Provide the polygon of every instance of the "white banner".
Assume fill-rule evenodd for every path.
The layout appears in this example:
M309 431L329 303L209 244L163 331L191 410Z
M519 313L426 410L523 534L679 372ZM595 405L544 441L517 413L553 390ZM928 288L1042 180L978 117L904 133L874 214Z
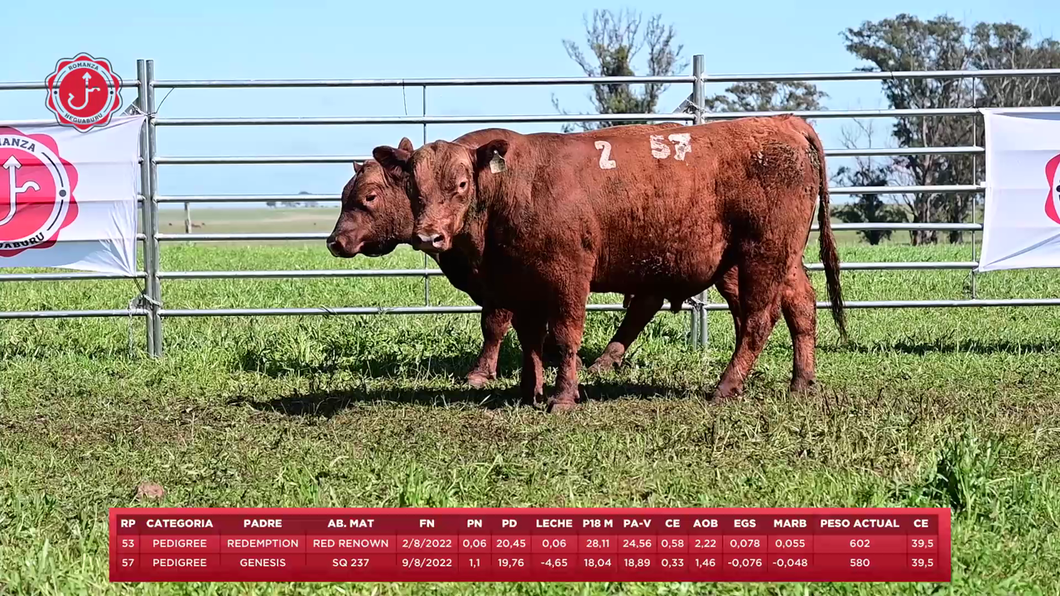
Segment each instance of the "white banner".
M1060 109L1052 108L984 109L986 141L986 196L982 253L977 271L1030 268L1060 268Z
M0 267L56 267L108 273L132 274L136 269L137 198L140 191L139 134L146 118L138 115L117 117L108 126L83 133L65 126L7 126L0 122Z

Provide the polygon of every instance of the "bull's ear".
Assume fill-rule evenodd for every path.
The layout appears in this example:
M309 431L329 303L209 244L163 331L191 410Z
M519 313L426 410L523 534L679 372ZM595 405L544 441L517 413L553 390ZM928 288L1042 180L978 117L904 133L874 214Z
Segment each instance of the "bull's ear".
M385 172L395 179L403 177L405 173L405 169L412 152L402 148L395 148L388 146L378 146L373 151L373 156L380 164Z
M410 155L414 150L411 140L406 137L403 137L400 142L398 148L402 150L407 151Z
M475 156L476 172L489 167L491 161L497 156L504 158L509 148L509 144L507 140L501 139L494 139L478 147L475 152Z
M353 167L355 175L360 175L364 168L364 163L362 162L353 162Z

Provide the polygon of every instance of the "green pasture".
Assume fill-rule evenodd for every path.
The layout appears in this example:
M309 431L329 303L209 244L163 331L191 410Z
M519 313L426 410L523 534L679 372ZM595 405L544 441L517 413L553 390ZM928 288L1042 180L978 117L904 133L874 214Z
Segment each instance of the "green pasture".
M778 326L741 399L717 405L704 400L732 353L732 321L725 311L710 314L710 349L700 352L687 344L688 314L659 313L616 373L583 378L584 405L570 415L554 416L516 404L518 341L510 334L502 351L500 380L484 390L469 390L462 380L482 341L475 315L166 319L164 358L146 358L143 319L0 321L0 595L12 594L673 594L1058 594L1060 582L1060 308L852 310L850 343L842 345L827 313L819 313L817 393L797 398L786 394L791 365L790 339ZM107 508L131 507L580 506L929 506L953 509L953 584L213 584L109 585L107 575ZM165 281L165 308L416 305L424 303L423 279L350 279ZM165 243L162 270L422 267L423 255L404 248L383 259L336 260L317 243ZM0 282L0 306L5 310L124 308L138 291L132 280L59 283ZM966 298L972 290L967 271L844 272L843 285L847 300ZM331 231L335 210L278 210L265 220L240 211L195 212L206 225L194 231ZM1060 274L1046 270L984 274L975 281L979 298L1060 297ZM968 261L970 246L866 246L848 237L840 248L843 261ZM620 313L592 313L589 317L582 359L595 359L620 321ZM430 285L431 304L471 304L440 277ZM162 231L182 232L183 212L164 212ZM160 499L138 496L138 488L150 482L166 491ZM823 275L812 274L822 298Z

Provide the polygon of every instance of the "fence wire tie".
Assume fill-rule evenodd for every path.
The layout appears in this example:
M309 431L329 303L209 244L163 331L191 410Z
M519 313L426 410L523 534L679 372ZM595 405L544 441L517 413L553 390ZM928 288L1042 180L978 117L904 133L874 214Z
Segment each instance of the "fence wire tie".
M702 115L710 113L710 110L704 107L699 106L693 102L691 96L688 96L672 113L676 114L681 113L696 115Z
M156 300L147 295L145 290L141 290L139 294L130 300L129 304L130 316L132 316L132 311L139 309L147 310L152 306L157 309L161 309L163 305L161 301Z
M135 315L135 311L140 310L150 310L148 306L153 306L157 309L161 309L162 303L149 297L146 293L146 288L140 286L136 279L133 282L135 287L139 293L130 300L128 304L128 322L127 326L128 336L128 347L130 357L134 357L136 353L133 328Z
M691 305L697 312L703 309L708 303L707 301L702 301L694 296L685 300L685 303Z

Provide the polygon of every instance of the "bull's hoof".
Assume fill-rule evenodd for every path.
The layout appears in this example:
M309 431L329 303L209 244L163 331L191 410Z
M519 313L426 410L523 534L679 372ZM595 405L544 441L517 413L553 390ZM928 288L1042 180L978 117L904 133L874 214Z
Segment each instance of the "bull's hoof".
M577 404L573 401L567 400L550 400L547 405L546 409L546 413L555 414L567 413L577 408Z
M709 401L713 403L721 403L736 398L741 392L739 388L733 386L719 385L712 393Z
M789 387L789 392L793 395L798 396L810 394L814 391L816 384L815 379L793 379Z
M476 370L469 373L467 377L467 381L470 386L475 389L480 389L486 386L490 382L496 379L496 374L488 373Z
M622 362L606 356L600 356L587 371L591 375L597 375L615 370Z

